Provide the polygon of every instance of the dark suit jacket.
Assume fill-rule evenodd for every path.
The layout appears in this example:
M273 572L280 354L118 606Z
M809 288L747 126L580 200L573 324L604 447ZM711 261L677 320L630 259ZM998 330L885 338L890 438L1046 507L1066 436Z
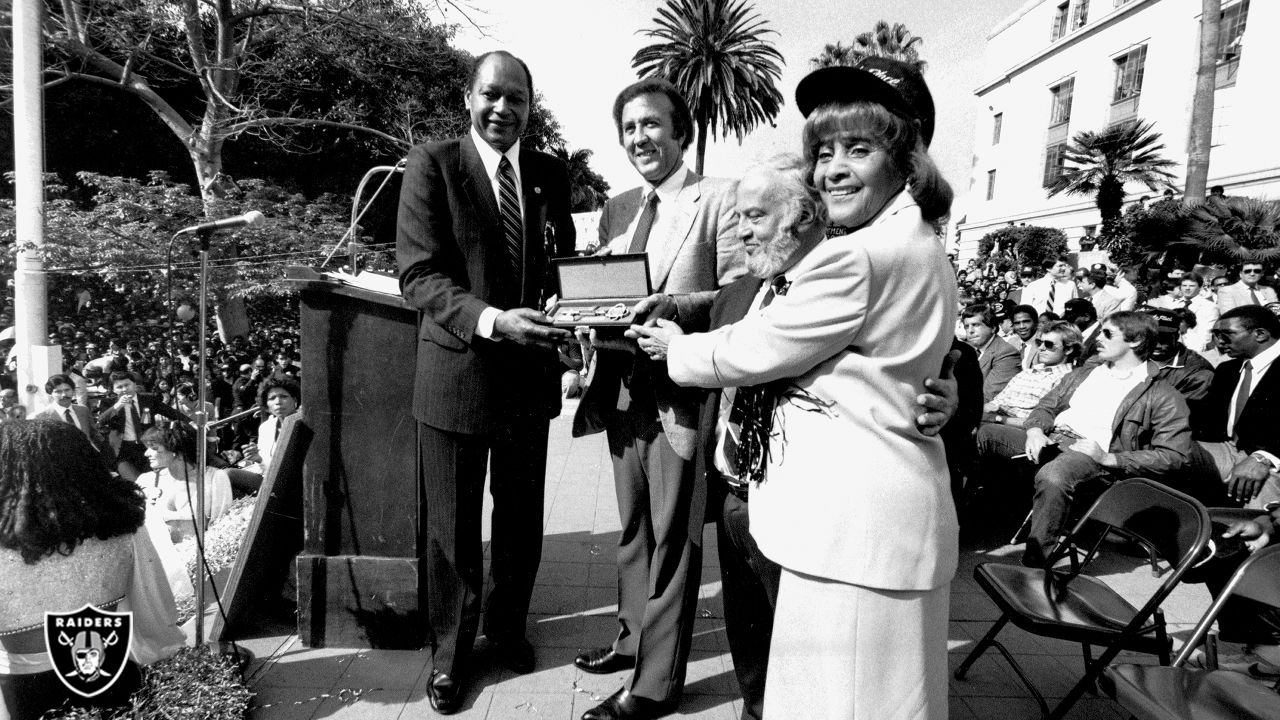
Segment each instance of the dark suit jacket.
M1263 450L1280 456L1280 370L1273 362L1250 395L1235 428L1238 449L1246 453ZM1226 431L1230 404L1238 383L1243 364L1242 359L1229 359L1216 368L1199 417L1192 417L1196 422L1196 439L1208 442L1221 442L1229 439Z
M135 419L135 431L140 440L143 433L154 425L154 416L160 415L176 422L190 422L191 419L176 409L164 404L157 395L146 393L138 393L136 398L139 411L149 413L152 418L152 422L144 422L142 417ZM103 431L124 432L124 415L115 404L118 400L118 396L110 395L103 402L104 410L98 415L98 426Z
M1019 351L998 337L993 337L988 347L979 355L978 362L983 378L983 403L988 402L998 394L1021 369L1021 355Z
M705 478L705 484L698 483L694 486L707 493L705 522L716 522L722 513L726 486L713 460L716 442L715 434L720 408L721 390L712 391L710 399L703 404L699 419L698 432L699 445L695 460L695 478ZM732 324L746 315L763 281L747 274L719 291L710 309L710 330Z
M574 252L575 231L569 210L569 187L565 165L548 155L521 148L519 161L524 208L524 257L522 277L514 277L507 261L497 201L475 144L469 136L417 146L410 152L401 190L397 228L397 257L400 270L400 286L406 302L421 312L413 408L417 420L442 430L471 434L489 432L498 418L530 413L553 418L560 409L559 377L563 368L554 352L481 338L474 334L481 312L490 305L501 310L537 306L545 284L548 261L544 247L544 227L553 222L557 257Z
M78 420L82 431L99 452L110 452L111 448L95 422L88 408L82 405L72 404L70 408ZM66 423L63 413L63 408L55 403L51 405L37 415L35 419L45 419Z

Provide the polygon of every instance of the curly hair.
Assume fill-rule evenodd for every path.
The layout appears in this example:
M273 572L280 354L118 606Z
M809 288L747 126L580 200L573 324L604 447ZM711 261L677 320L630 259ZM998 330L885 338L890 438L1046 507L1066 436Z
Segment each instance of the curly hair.
M300 387L296 381L286 376L272 376L261 382L257 395L257 401L258 405L265 409L267 404L267 399L271 390L278 388L282 389L290 395L296 402L301 403L301 398Z
M0 424L0 546L19 552L26 563L33 564L55 553L69 556L82 541L95 537L102 540L135 532L144 522L144 497L139 487L131 481L111 477L97 452L82 432L69 424L47 420L35 420Z

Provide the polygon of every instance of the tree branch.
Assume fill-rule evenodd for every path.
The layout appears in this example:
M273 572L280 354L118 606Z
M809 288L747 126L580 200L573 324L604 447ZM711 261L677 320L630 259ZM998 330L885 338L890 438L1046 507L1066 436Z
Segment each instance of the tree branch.
M256 128L287 127L327 127L350 130L369 134L387 141L405 149L412 147L412 143L408 141L378 130L351 123L329 120L283 117L259 118L244 121L230 125L222 130L222 134L231 137Z

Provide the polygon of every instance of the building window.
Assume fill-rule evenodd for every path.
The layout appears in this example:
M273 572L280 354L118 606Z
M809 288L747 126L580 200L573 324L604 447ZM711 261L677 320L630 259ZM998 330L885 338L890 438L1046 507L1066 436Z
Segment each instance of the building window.
M1065 162L1066 143L1058 143L1047 146L1046 150L1042 185L1047 188L1054 184L1063 173Z
M1217 51L1217 65L1216 88L1220 89L1235 86L1242 47L1242 38L1245 28L1249 4L1249 0L1239 0L1241 1L1221 11Z
M986 199L989 201L994 199L996 178L997 171L993 169L988 171L987 176L987 180Z
M1084 26L1087 22L1088 16L1089 0L1077 0L1072 22L1072 28L1077 29Z
M1056 8L1051 31L1051 42L1058 40L1066 34L1068 25L1068 3L1063 3Z
M1067 123L1070 117L1073 97L1074 77L1056 86L1051 89L1051 113L1049 122L1050 126Z
M1116 76L1110 119L1112 125L1137 117L1138 104L1141 93L1147 47L1143 46L1115 60Z
M993 117L992 145L997 145L1000 141L1002 129L1002 125L1003 113L996 113Z

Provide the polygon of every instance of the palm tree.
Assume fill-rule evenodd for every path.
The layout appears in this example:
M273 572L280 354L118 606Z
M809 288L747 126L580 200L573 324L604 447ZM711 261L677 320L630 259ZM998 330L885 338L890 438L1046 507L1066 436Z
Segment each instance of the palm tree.
M641 48L631 60L640 77L665 77L681 91L690 105L697 129L696 172L702 174L708 133L725 137L732 132L739 142L760 123L774 121L784 101L776 86L784 59L774 45L762 39L765 34L774 33L745 0L668 0L653 20L658 27L643 33L662 42Z
M1231 196L1220 200L1214 199L1192 205L1186 211L1186 227L1180 239L1171 245L1198 249L1201 253L1201 261L1220 262L1229 266L1247 261L1271 263L1280 258L1280 203L1239 196Z
M1068 164L1048 188L1049 197L1062 193L1077 195L1093 195L1101 216L1103 241L1110 239L1119 220L1127 183L1138 182L1155 191L1170 187L1174 176L1166 169L1177 165L1174 161L1161 157L1160 152L1166 147L1160 141L1161 134L1153 131L1153 123L1135 119L1120 123L1100 132L1084 131L1078 133L1063 153Z
M1219 36L1221 25L1221 0L1202 0L1202 12L1199 55L1192 106L1186 183L1184 197L1190 200L1200 200L1205 198L1212 141L1212 129L1215 98Z
M898 23L890 24L884 20L878 20L872 31L864 32L855 37L851 52L855 60L870 56L887 57L914 65L916 70L923 73L926 63L919 58L918 50L916 46L923 43L923 39L912 34L904 24Z
M570 188L571 211L576 213L598 210L608 198L609 184L600 175L590 168L589 161L594 151L587 149L581 149L570 151L563 143L550 147L551 153L566 165Z

